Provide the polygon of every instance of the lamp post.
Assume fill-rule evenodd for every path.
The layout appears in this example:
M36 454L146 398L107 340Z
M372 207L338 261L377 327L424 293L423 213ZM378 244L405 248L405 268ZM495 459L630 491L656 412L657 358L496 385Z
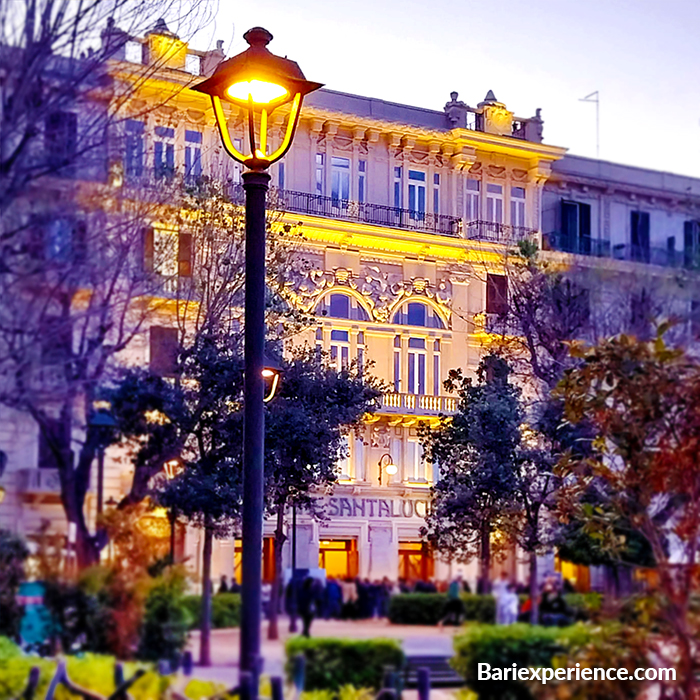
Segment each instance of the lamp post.
M246 219L245 277L244 392L244 427L242 537L242 599L240 645L240 670L252 674L253 700L257 699L260 647L264 461L264 386L265 236L266 196L270 179L267 168L286 154L290 147L298 122L304 96L322 85L307 81L296 62L272 54L266 47L273 37L266 29L256 27L243 34L250 48L220 64L212 75L192 89L209 95L224 149L234 159L249 168L243 175ZM229 132L222 102L230 103L247 111L249 150L248 156L236 149ZM290 105L287 126L280 147L268 153L267 130L269 114L286 103ZM256 121L259 136L256 142Z
M379 484L381 487L382 481L382 476L384 470L387 475L395 475L398 470L397 466L393 463L393 459L389 453L385 453L380 459L378 463L379 471ZM385 458L388 458L388 460L385 464Z

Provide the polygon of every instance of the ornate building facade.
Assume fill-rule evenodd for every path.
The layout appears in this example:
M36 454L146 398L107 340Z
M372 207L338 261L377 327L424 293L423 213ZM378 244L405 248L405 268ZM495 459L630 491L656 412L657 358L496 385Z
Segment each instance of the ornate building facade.
M509 244L531 237L555 259L575 259L605 273L594 293L602 299L624 276L635 290L667 284L670 301L693 313L700 303L690 282L676 288L700 248L700 180L568 156L565 148L544 144L541 114L520 119L490 92L473 108L453 93L443 109L430 110L322 89L307 99L293 147L285 159L274 167L271 202L284 222L301 225L303 254L309 264L290 278L290 293L299 307L314 314L317 322L298 339L325 349L336 364L373 362L372 370L391 387L375 416L348 438L348 455L339 461L339 483L327 501L327 519L315 522L300 514L295 537L288 540L285 561L288 566L294 538L298 568L323 568L331 576L445 578L459 570L474 582L476 567L437 562L419 536L437 470L422 460L417 425L454 410L456 400L441 387L449 369L461 367L469 374L476 369L494 318L503 313L508 293L503 259ZM152 173L182 172L195 178L203 174L237 183L241 172L223 154L209 102L189 87L224 58L220 48L208 53L192 51L160 28L144 39L129 38L113 69L125 81L134 67L146 64L157 51L170 50L168 62L139 87L123 108L103 179L104 187L118 187ZM33 421L2 408L0 445L8 460L2 479L6 497L0 505L0 525L31 533L46 517L64 529L56 476ZM128 361L156 367L158 338L174 322L163 309L131 344ZM118 500L128 492L133 469L116 448L106 449L104 498ZM160 270L163 278L189 274L197 262L197 242L176 230L178 265ZM235 540L216 542L213 573L231 575L239 562ZM180 546L198 568L201 533L188 529ZM244 139L243 115L227 106L232 139ZM511 574L525 580L525 564L514 557L507 564ZM90 520L94 519L96 474L86 504ZM273 115L272 139L280 140L283 116ZM71 123L79 130L82 116L78 109ZM394 475L382 468L389 461L398 467ZM265 548L266 563L271 561L269 536ZM164 92L174 96L163 105ZM694 338L693 321L686 332Z

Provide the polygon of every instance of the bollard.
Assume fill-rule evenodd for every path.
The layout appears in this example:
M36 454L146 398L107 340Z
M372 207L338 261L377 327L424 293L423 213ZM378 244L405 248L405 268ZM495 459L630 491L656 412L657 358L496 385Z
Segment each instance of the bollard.
M282 678L277 676L271 677L271 700L284 700L283 687Z
M430 672L429 668L417 668L417 682L418 700L429 700L430 694Z
M33 700L40 678L40 668L35 666L30 669L27 686L21 696L22 700Z
M193 669L193 661L192 652L188 650L184 652L182 659L182 670L185 676L191 676Z
M298 694L304 691L305 681L306 659L303 654L299 654L294 657L293 666L293 673L292 678L294 686Z
M123 665L120 663L115 663L114 670L114 683L116 691L123 685L125 681ZM126 693L124 692L121 693L117 692L115 694L116 700L126 700Z
M161 658L158 662L157 667L159 675L164 676L170 675L171 670L171 666L169 661Z
M239 692L240 700L252 700L253 682L253 677L251 673L246 671L241 671L239 677Z

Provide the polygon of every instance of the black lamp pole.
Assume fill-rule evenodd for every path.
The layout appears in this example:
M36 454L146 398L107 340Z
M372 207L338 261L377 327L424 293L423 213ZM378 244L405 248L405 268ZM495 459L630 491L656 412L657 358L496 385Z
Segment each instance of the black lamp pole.
M257 688L261 642L261 597L263 522L264 452L264 380L263 376L265 329L264 320L265 302L266 198L270 177L267 172L251 171L243 173L246 215L245 312L244 365L244 430L242 530L242 597L240 651L240 669L253 674L253 689Z

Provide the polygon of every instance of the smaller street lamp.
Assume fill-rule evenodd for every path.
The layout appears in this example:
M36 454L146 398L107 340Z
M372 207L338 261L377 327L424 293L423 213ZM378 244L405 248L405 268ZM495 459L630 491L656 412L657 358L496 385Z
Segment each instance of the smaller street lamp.
M112 442L113 431L116 426L116 422L112 416L105 410L99 408L91 417L89 421L89 426L95 430L97 445L98 460L97 489L97 512L98 516L102 514L103 510L104 484L104 459L106 447Z
M264 367L262 371L262 376L265 383L265 389L263 401L266 403L272 400L275 395L282 377L283 369L281 363L276 359L265 353L264 358Z
M379 485L382 486L382 480L383 470L388 475L392 476L396 474L399 468L394 464L390 453L385 453L380 459L378 463L379 469ZM388 461L384 462L386 458Z

